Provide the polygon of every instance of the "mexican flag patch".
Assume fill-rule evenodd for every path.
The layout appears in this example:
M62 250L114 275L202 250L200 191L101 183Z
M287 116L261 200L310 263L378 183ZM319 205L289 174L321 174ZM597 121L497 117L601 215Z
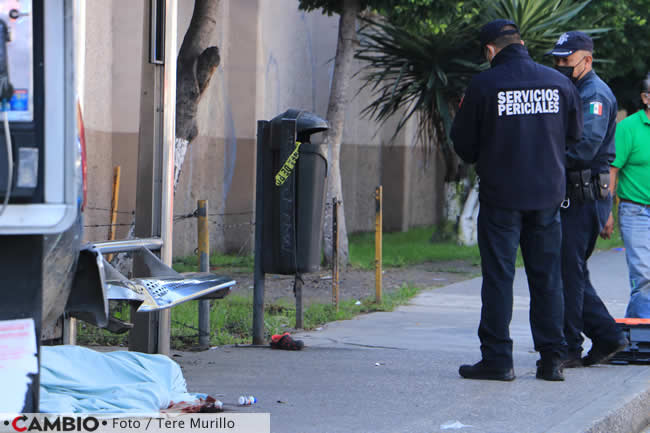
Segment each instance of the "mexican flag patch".
M601 116L603 111L603 107L602 103L595 101L590 103L590 113L596 115Z

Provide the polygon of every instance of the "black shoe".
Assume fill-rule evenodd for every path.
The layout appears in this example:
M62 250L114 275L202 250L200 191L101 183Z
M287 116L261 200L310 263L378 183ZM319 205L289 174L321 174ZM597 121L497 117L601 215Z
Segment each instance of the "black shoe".
M487 380L510 381L515 379L514 368L506 368L492 367L484 365L483 360L473 365L462 365L459 369L459 373L463 378L470 379Z
M624 336L620 336L616 343L607 345L601 345L594 343L591 350L589 352L582 360L584 366L588 366L605 363L611 359L615 354L625 349L629 344L629 340Z
M562 365L561 365L563 369L568 368L579 368L584 367L582 360L580 357L569 357L561 360Z
M541 379L549 381L564 381L563 368L563 361L558 358L542 358L538 363L536 375L536 379Z
M584 366L583 363L582 359L580 357L576 357L569 355L570 356L561 360L561 365L562 369L567 368L579 368ZM536 366L539 367L541 366L542 361L543 360L539 359L536 362Z

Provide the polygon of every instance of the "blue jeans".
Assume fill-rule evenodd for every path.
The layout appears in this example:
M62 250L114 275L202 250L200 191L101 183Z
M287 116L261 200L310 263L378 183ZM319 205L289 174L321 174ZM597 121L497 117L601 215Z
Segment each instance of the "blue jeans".
M631 291L631 297L626 312L626 318L650 318L650 205L644 206L626 202L621 202L619 206L619 219L621 232L626 251L626 257L628 266Z
M493 367L509 368L513 366L512 345L509 330L513 309L513 285L518 245L521 247L530 293L530 322L535 348L543 357L566 358L567 346L563 333L564 308L561 275L561 230L559 208L526 211L497 208L481 201L478 219L478 242L480 251L483 280L482 287L482 310L478 334L481 342L482 360Z

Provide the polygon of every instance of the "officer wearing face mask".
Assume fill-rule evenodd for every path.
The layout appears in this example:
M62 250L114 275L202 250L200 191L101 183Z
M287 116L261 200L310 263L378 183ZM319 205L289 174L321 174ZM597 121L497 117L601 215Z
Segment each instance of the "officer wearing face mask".
M477 364L460 366L459 373L463 378L509 381L515 379L509 329L513 308L513 286L517 248L521 247L530 290L530 322L535 348L541 355L536 377L543 380L558 381L564 380L560 361L566 357L566 344L563 333L563 298L560 263L561 233L559 207L565 196L565 155L567 145L572 146L581 138L583 120L579 95L571 81L555 70L534 62L529 55L515 23L508 20L495 20L483 26L479 36L482 50L492 68L473 77L452 126L451 135L455 150L466 163L477 163L476 170L480 178L479 193L478 239L483 279L481 295L482 305L479 331L482 359Z
M564 368L587 366L604 362L626 346L627 341L617 328L614 320L599 297L590 281L587 261L594 249L598 237L608 220L612 206L612 197L609 190L610 180L610 166L615 156L614 137L616 125L617 103L611 90L592 69L593 55L593 40L587 35L578 31L572 31L561 35L553 49L546 55L553 55L556 69L571 79L580 93L584 117L584 128L582 138L576 145L567 147L567 199L561 211L562 227L562 273L565 307L565 324L564 331L568 346L568 356L563 364ZM582 358L583 333L592 340L592 348L586 357Z

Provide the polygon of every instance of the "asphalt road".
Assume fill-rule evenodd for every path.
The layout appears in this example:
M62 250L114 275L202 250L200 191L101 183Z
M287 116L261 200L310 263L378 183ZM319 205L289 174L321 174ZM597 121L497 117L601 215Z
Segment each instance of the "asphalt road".
M650 366L617 366L609 365L567 370L565 382L555 383L535 379L535 354L528 322L528 291L524 272L519 270L515 284L515 303L511 332L513 338L516 381L508 383L464 380L457 373L459 364L477 362L481 356L476 332L480 309L480 278L425 292L394 312L365 315L352 320L329 324L323 330L304 333L295 336L304 340L307 347L299 353L249 347L224 347L201 353L181 353L175 358L183 367L189 391L214 394L226 404L226 409L237 412L270 412L273 433L392 432L424 433L455 431L472 433L603 432L637 433L650 423ZM594 284L614 316L622 316L628 299L627 269L623 252L611 251L593 256L590 268ZM259 400L255 406L244 408L232 405L240 395L255 395Z

